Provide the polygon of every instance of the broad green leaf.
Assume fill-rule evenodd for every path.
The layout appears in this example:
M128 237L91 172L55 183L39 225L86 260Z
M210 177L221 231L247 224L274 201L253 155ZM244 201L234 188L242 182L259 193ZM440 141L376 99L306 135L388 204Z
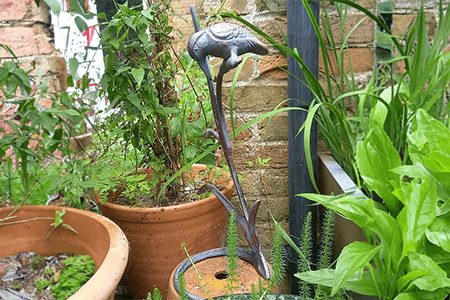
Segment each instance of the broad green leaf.
M394 299L395 300L423 300L417 293L413 292L409 292L405 293L401 293L397 295Z
M450 252L450 220L447 218L436 218L426 230L426 236L429 241L434 244L442 248L448 252Z
M375 254L379 252L382 247L381 245L375 246L366 243L358 242L354 242L344 247L337 261L336 271L336 275L335 279L333 283L331 295L335 295L343 286L349 278L353 277L357 272L361 272L366 265L371 261Z
M349 290L357 293L365 295L374 296L378 295L377 291L374 284L373 279L370 273L366 272L363 272L352 277L347 280L343 287L345 290ZM295 274L296 277L306 282L331 287L333 286L333 283L336 276L336 269L321 269L316 271L309 271Z
M449 268L450 266L450 257L449 252L448 252L441 247L434 244L427 240L425 242L425 252L432 260L438 264L443 268L443 264L449 264Z
M415 286L421 290L428 291L434 291L440 288L450 288L450 280L447 276L447 273L442 270L433 260L426 255L416 253L412 251L408 253L409 261L409 265L410 271L426 270L429 273L413 280L412 282Z
M141 67L136 69L136 68L131 69L131 73L135 80L138 86L138 88L141 84L144 78L145 72L142 66Z
M301 196L321 204L328 208L333 209L345 217L353 221L365 231L369 231L375 233L379 238L384 247L385 255L385 259L387 263L391 262L397 271L400 261L402 249L402 241L401 243L402 232L396 220L389 214L375 207L374 201L370 199L350 196L346 196L336 199L336 196L328 196L313 194L301 194Z
M400 157L397 151L393 146L390 140L381 126L376 122L371 124L372 128L366 138L362 141L358 142L357 147L356 161L358 169L365 183L381 197L393 216L397 216L401 209L401 201L391 193L400 186L400 180L399 175L389 171L402 165Z
M419 152L425 155L425 156L433 152L438 152L444 154L450 153L450 130L441 122L431 117L424 110L420 109L416 112L416 117L413 124L414 125L413 134L409 135L410 145L415 151L411 153L417 153ZM413 155L411 155L413 160Z
M409 272L407 274L399 278L398 283L398 289L399 291L403 291L411 281L415 279L425 275L429 273L428 272L427 270L417 270Z
M436 208L437 202L436 189L434 181L432 178L427 179L423 178L422 183L419 184L415 182L403 183L401 188L405 201L405 206L397 218L397 222L402 230L403 242L403 255L406 255L410 251L418 251L418 248L422 243L425 233L426 228L432 223L436 216Z

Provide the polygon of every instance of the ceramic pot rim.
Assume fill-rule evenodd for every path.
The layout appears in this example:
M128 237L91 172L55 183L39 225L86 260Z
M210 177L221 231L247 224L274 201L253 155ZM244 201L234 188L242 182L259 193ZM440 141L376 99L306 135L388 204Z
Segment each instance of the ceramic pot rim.
M95 273L83 286L77 293L68 298L68 300L73 300L92 299L94 294L96 299L109 299L111 296L107 288L101 288L107 285L112 285L117 286L118 282L122 276L128 260L129 250L128 240L122 230L113 222L107 218L90 211L86 211L74 208L59 206L35 205L25 205L18 208L17 212L24 211L32 212L37 210L44 211L54 214L54 211L63 209L68 213L88 216L103 225L109 236L109 248L107 253L100 266ZM12 211L15 207L0 208L0 211ZM114 287L113 296L115 290Z
M177 293L180 294L180 283L178 279L178 275L176 274L182 273L184 274L192 265L192 261L194 264L211 258L226 256L227 252L226 248L217 248L202 252L195 255L191 257L191 260L187 259L182 262L176 269L174 273L173 280L173 284ZM238 252L238 258L243 260L251 264L252 256L252 251L248 249L241 248L237 248ZM192 294L187 291L186 292L188 299L193 300L204 300L204 298L199 297Z
M140 215L144 213L147 214L162 214L182 210L186 210L193 209L197 207L209 204L213 199L218 199L213 195L208 196L208 197L191 202L174 205L157 207L131 207L117 204L109 202L102 204L97 194L95 198L96 199L97 205L105 207L107 209L111 209L117 211L121 211L128 214L138 214ZM227 194L228 192L233 190L234 186L234 182L230 178L228 173L225 174L228 175L228 184L222 192L223 194ZM199 166L197 167L207 166L200 164L195 164L192 166ZM217 200L217 206L222 206L219 200Z

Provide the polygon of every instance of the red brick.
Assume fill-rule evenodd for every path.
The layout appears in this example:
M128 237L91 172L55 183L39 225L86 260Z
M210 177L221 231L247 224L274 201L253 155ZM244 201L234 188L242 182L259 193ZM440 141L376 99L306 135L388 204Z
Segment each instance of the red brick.
M417 16L416 14L407 14L403 15L399 14L395 14L393 17L393 35L404 36L406 33L409 25L414 21ZM434 38L437 30L437 22L434 16L430 16L428 15L425 19L426 26L428 34L430 40Z
M16 0L0 0L0 19L1 21L5 20L18 19L24 19L27 11L27 4L28 4L35 1L31 0L22 0L20 1Z
M362 19L366 17L364 14L349 14L344 25L344 33L343 31L344 39L353 30L348 39L348 44L355 44L372 43L374 38L374 23L371 18L367 18L355 28L355 27ZM333 36L334 43L339 44L341 43L341 22L338 15L329 15L329 20L331 29ZM321 36L327 41L325 33L323 26L323 23L321 23Z
M56 52L53 45L49 38L49 31L42 26L35 26L33 27L4 27L0 36L0 43L3 44L8 45L18 57L34 55L50 54ZM9 53L2 49L0 49L0 57L10 57Z
M371 71L373 67L373 53L372 49L366 48L349 48L351 62L352 64L353 72L356 73L362 72ZM330 73L332 69L335 73L339 73L339 70L337 68L337 63L332 51L330 50L328 53L330 57L331 63L331 67L328 65ZM343 54L344 62L344 69L346 72L350 72L350 67L347 50L344 50L344 56ZM322 55L323 54L319 53L319 72L324 72L325 70Z
M281 54L273 54L275 55L270 55L262 57L260 63L260 69L261 75L267 78L278 79L287 79L287 72L279 68L287 69L287 58Z

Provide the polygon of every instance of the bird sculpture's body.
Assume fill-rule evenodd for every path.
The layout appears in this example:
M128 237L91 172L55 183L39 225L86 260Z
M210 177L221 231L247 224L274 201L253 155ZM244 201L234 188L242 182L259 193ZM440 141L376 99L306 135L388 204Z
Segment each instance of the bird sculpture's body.
M189 53L199 64L202 69L209 79L211 79L211 74L209 70L206 66L207 62L207 55L217 57L225 59L220 70L223 74L236 67L243 60L238 56L250 52L261 55L268 54L268 48L247 30L237 25L226 23L219 23L195 33L189 39L187 48Z

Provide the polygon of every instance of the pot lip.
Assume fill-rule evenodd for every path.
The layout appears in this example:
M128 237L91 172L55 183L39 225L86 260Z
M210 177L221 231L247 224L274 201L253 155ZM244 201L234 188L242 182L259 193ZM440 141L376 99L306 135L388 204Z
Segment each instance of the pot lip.
M217 248L208 250L194 255L189 259L184 260L183 262L178 265L174 272L173 280L173 284L175 289L178 294L180 294L180 283L177 274L182 273L184 274L193 264L203 261L207 259L225 256L227 255L227 249L223 247ZM237 248L238 254L238 258L250 263L252 259L252 251L248 249L242 248ZM186 291L188 299L193 300L205 300L202 298L194 295Z
M105 228L109 236L110 244L108 252L99 268L89 280L73 295L67 299L73 300L92 299L95 294L95 299L108 299L111 295L111 291L106 288L101 288L107 285L115 287L120 280L127 264L129 253L129 246L127 238L117 224L107 218L93 212L69 207L40 205L23 205L16 211L33 211L40 210L52 212L63 209L68 213L79 214L87 216L101 223ZM15 206L0 208L0 211L5 210L13 210ZM112 293L116 292L114 287Z
M108 209L113 209L118 211L122 211L128 213L143 213L141 212L152 213L169 212L184 209L188 209L199 206L205 205L215 199L217 197L213 195L194 201L175 205L154 207L131 207L117 204L109 202L102 204L96 192L95 199L98 206L102 206ZM232 191L234 187L234 182L230 177L229 173L225 173L228 175L228 185L222 191L222 193L226 193L230 190ZM202 164L194 164L193 167L206 167L206 165Z

